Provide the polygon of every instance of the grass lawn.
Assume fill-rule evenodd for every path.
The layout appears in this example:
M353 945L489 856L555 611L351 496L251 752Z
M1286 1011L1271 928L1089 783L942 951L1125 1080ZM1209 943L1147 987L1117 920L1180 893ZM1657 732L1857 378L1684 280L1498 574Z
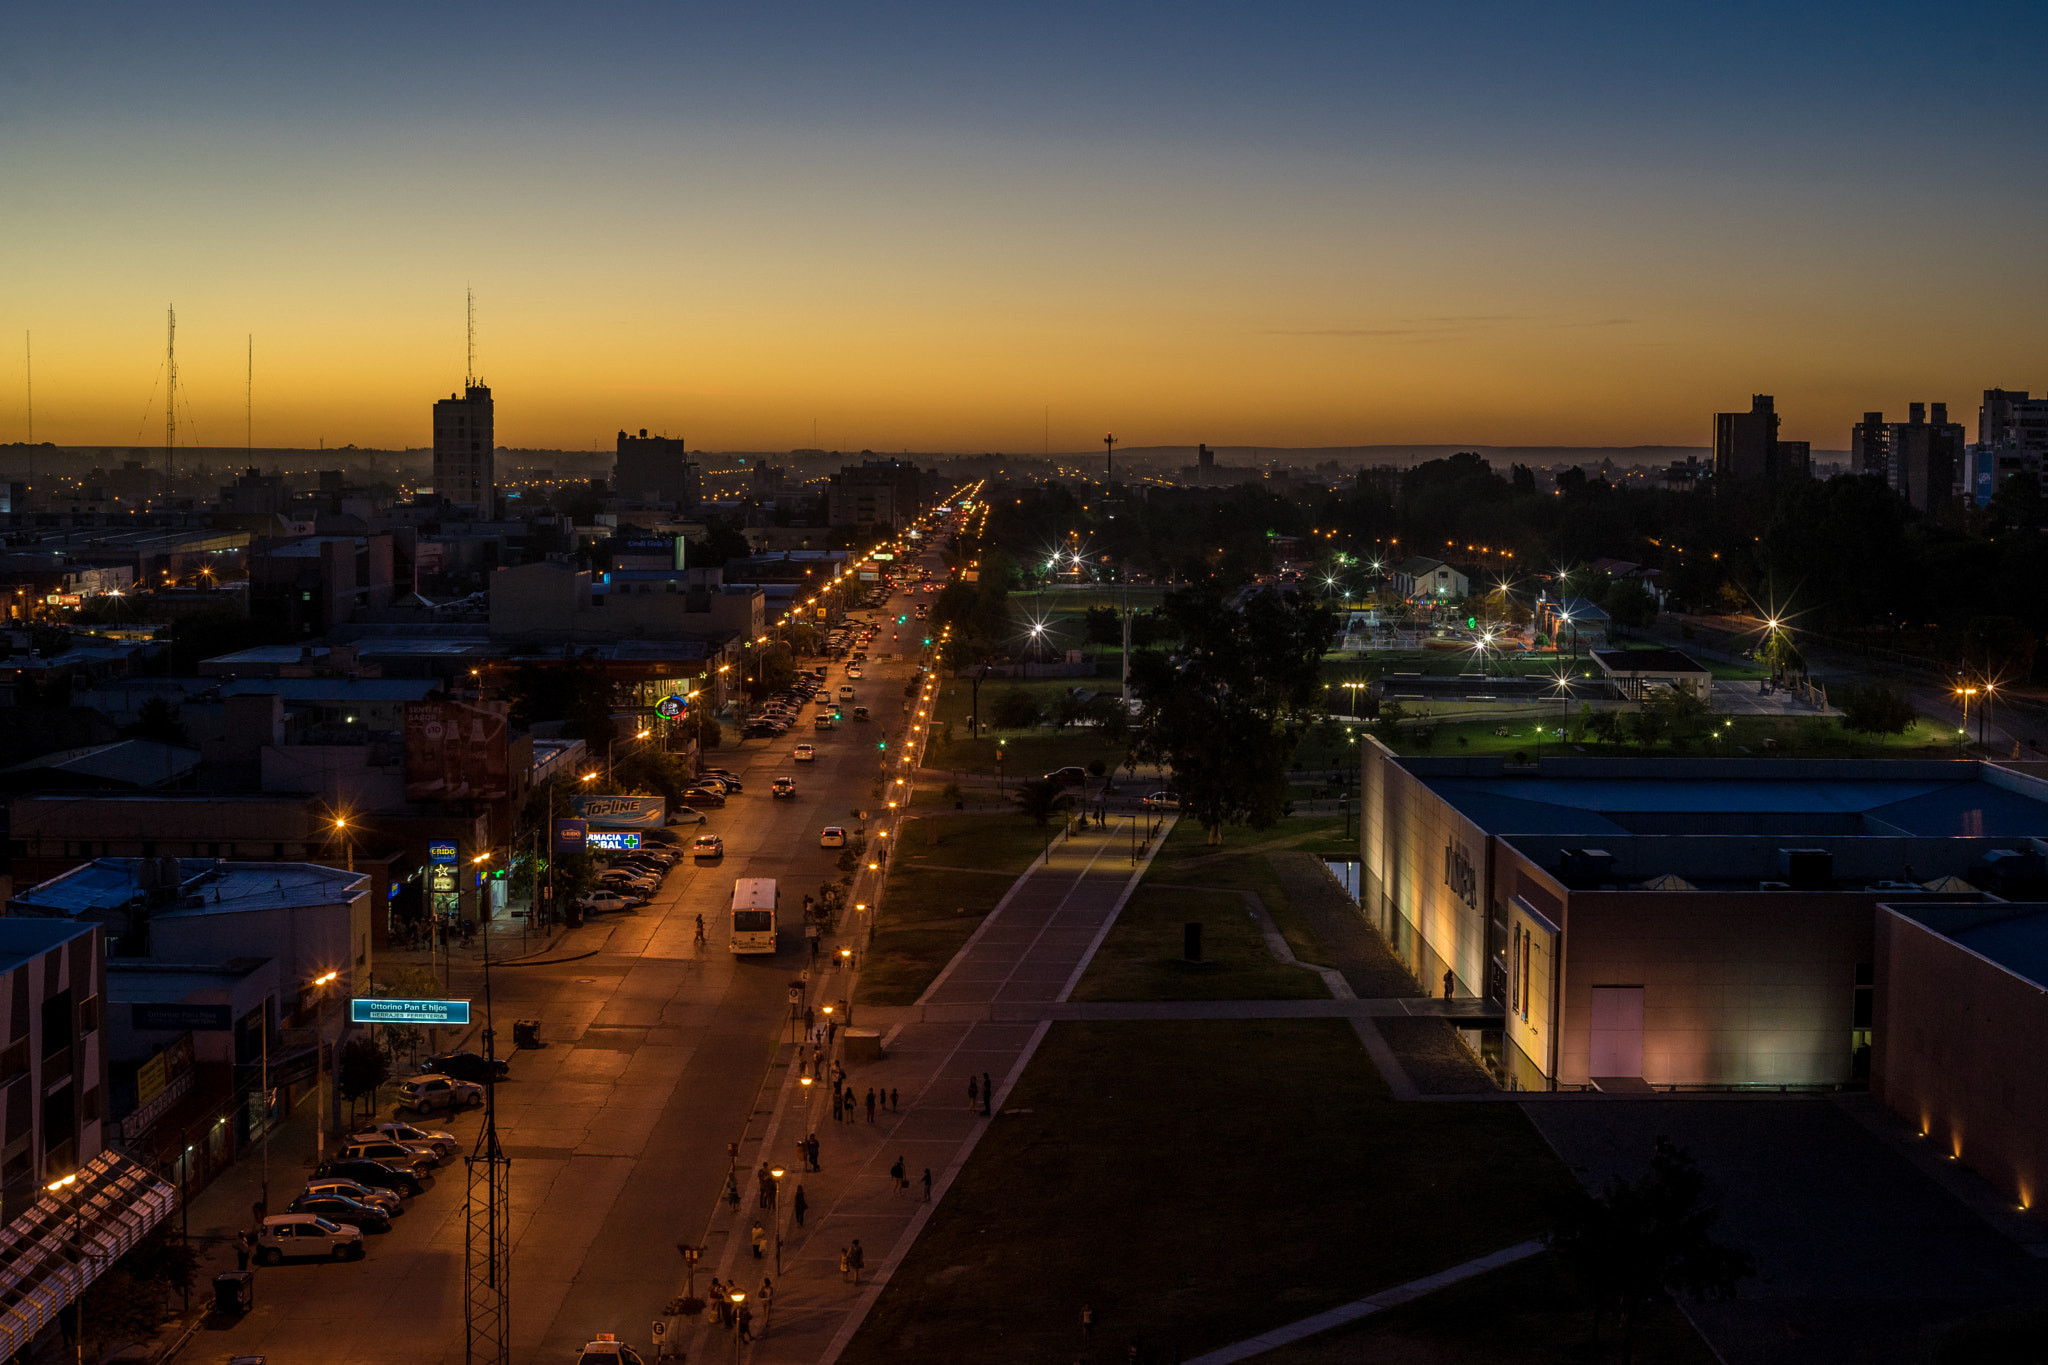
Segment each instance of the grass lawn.
M1008 1103L1029 1113L1002 1116L989 1131L842 1357L850 1365L913 1360L1000 1362L1124 1361L1129 1341L1141 1337L1160 1359L1188 1357L1515 1243L1543 1231L1547 1203L1570 1178L1517 1108L1506 1104L1393 1104L1349 1024L1339 1020L1056 1023ZM1083 1302L1095 1309L1095 1344L1084 1350L1076 1324Z
M1611 1316L1604 1322L1598 1349L1591 1342L1591 1312L1573 1281L1557 1259L1546 1253L1452 1286L1402 1306L1257 1357L1262 1365L1345 1365L1367 1360L1383 1365L1440 1365L1444 1362L1513 1361L1523 1365L1584 1365L1621 1360L1621 1333ZM1674 1305L1655 1306L1636 1328L1635 1359L1641 1365L1713 1365L1717 1358Z
M862 968L856 1002L877 1005L911 1004L971 935L1022 872L1044 848L1049 835L1018 814L927 814L903 823L900 846L893 856L874 934ZM940 842L927 843L934 825Z
M1126 905L1073 993L1076 1000L1315 999L1329 997L1323 981L1311 971L1275 961L1242 898L1232 893L1141 888ZM1183 925L1192 920L1203 924L1203 963L1184 961Z
M1715 716L1710 734L1677 749L1667 741L1653 750L1656 754L1699 757L1955 758L1954 733L1922 720L1902 735L1874 736L1846 731L1838 717L1800 716ZM1408 703L1410 716L1390 745L1400 754L1446 756L1525 753L1532 760L1539 757L1535 731L1541 723L1549 728L1541 746L1542 756L1643 756L1641 747L1625 743L1603 744L1590 738L1574 743L1556 740L1554 730L1567 722L1558 707L1545 707L1540 723L1535 713L1437 723L1432 744L1426 750L1418 744L1413 716L1430 709L1429 703Z
M1178 822L1147 873L1147 886L1186 886L1255 891L1299 960L1323 963L1321 944L1303 916L1299 915L1265 855L1272 851L1301 851L1356 856L1357 842L1341 837L1345 821L1338 817L1286 820L1265 831L1226 828L1221 848L1207 847L1201 827L1191 819ZM1313 997L1326 996L1318 980Z

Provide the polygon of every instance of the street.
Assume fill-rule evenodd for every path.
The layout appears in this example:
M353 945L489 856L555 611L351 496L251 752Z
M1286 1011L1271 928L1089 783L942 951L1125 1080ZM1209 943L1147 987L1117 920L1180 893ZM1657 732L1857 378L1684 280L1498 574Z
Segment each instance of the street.
M722 863L676 865L651 904L567 931L531 965L497 966L491 977L499 1051L507 1051L513 1019L539 1019L542 1048L511 1053L511 1077L497 1088L497 1127L511 1162L512 1350L514 1360L571 1360L577 1347L604 1331L645 1347L652 1322L683 1282L678 1242L699 1242L727 1174L727 1144L741 1138L779 1040L788 1041L787 985L807 965L799 906L836 874L836 851L817 846L821 826L858 824L853 812L870 807L878 738L901 742L901 689L914 665L897 658L884 623L857 689L877 720L727 745L706 758L740 774L747 788L703 827L726 839ZM280 1361L385 1362L397 1348L411 1361L461 1361L464 1351L465 1165L454 1157L360 1262L288 1264L259 1272L255 1311L226 1330L205 1332L186 1350L202 1360L261 1354ZM781 885L780 950L771 958L735 958L725 947L724 923L735 878L776 877ZM194 1201L191 1231L230 1239L249 1216L248 1170L239 1168ZM311 1155L272 1150L271 1210L283 1210L307 1172ZM473 1141L482 1120L473 1112L420 1121ZM773 800L769 783L787 775L799 784L795 799ZM815 763L793 761L797 742L816 745ZM697 915L703 915L709 943L693 944Z

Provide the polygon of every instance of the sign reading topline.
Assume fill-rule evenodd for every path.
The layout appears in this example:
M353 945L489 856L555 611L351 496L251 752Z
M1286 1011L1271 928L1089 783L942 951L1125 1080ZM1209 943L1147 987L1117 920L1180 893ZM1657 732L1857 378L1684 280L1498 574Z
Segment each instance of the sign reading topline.
M376 998L353 998L350 1004L351 1023L362 1024L413 1025L467 1025L470 1021L470 1002L466 1000L427 1000Z

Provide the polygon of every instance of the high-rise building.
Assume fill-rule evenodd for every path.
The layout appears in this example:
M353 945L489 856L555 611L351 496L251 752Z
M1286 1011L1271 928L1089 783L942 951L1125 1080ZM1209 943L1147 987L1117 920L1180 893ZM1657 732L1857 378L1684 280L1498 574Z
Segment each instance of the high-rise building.
M1980 409L1977 445L1973 450L1976 464L1973 493L1985 501L2012 477L2032 477L2048 495L2048 396L2031 399L2027 391L1986 389Z
M434 403L433 440L433 479L435 500L445 505L470 512L476 520L490 521L495 515L494 404L489 387L472 381L464 392Z
M926 504L926 490L935 477L924 474L913 462L895 459L868 459L858 466L846 466L829 480L828 519L831 526L883 526L900 529L914 521Z
M678 504L678 510L689 511L700 499L700 467L688 459L685 440L681 437L651 436L644 427L636 437L623 430L618 431L612 491L623 498Z
M1766 479L1811 477L1810 442L1779 440L1777 434L1781 419L1775 412L1773 395L1753 395L1751 411L1744 413L1716 413L1714 420L1714 473L1717 478Z
M1863 421L1853 426L1851 441L1852 464L1857 473L1877 476L1915 508L1929 513L1949 503L1965 470L1966 434L1961 424L1949 422L1946 403L1910 403L1908 421L1886 423L1881 412L1865 412Z

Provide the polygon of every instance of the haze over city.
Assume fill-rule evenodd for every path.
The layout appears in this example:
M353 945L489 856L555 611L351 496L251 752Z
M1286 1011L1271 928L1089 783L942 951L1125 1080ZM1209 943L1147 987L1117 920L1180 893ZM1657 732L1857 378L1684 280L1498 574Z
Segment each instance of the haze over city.
M1002 12L945 7L618 5L572 11L525 4L433 10L16 6L9 18L0 177L0 433L26 436L22 334L33 332L36 437L64 444L141 443L172 304L195 445L240 443L248 337L255 335L255 445L421 445L420 400L463 379L463 289L478 291L478 367L500 396L501 442L590 450L630 417L710 449L1085 450L1106 429L1142 444L1705 444L1704 413L1770 388L1794 438L1834 449L1863 409L2038 380L2042 108L2005 75L2048 25L2038 6L1068 6Z

